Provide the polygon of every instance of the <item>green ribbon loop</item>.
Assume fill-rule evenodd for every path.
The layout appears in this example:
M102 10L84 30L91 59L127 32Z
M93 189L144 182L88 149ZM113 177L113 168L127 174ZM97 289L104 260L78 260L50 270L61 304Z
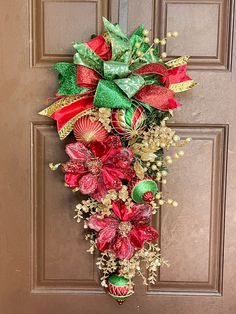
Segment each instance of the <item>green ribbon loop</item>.
M94 99L94 106L98 107L115 108L121 108L123 109L130 108L132 104L132 102L123 92L113 81L104 80L100 80L97 87Z
M135 74L133 74L126 78L113 80L118 86L128 97L128 98L132 98L145 84L145 80L142 77L142 76Z
M84 92L88 90L87 88L82 88L77 85L76 69L76 65L72 63L60 62L53 65L53 69L57 71L58 73L59 89L58 87L57 94L58 96L65 95L69 96L79 94Z
M128 64L122 62L114 61L105 61L103 64L104 79L111 80L118 78L123 78L132 72L129 69L129 68Z
M122 31L119 25L115 25L111 23L105 18L103 16L103 20L104 26L109 35L111 41L112 51L112 60L114 61L118 61L122 62L127 63L130 61L131 55L132 54L130 42L129 40Z
M72 46L77 50L77 52L74 56L74 63L77 64L82 65L96 71L97 72L102 75L103 75L103 62L104 62L91 48L86 45L82 43L76 43Z

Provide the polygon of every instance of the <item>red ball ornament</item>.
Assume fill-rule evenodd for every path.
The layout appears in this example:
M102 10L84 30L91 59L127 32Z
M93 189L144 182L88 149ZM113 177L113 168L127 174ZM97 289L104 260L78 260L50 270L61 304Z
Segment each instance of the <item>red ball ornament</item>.
M79 142L81 142L86 145L92 142L98 141L100 142L104 140L107 136L108 134L106 130L104 128L101 122L97 121L92 121L90 117L88 116L84 116L79 119L75 123L73 131L76 139Z

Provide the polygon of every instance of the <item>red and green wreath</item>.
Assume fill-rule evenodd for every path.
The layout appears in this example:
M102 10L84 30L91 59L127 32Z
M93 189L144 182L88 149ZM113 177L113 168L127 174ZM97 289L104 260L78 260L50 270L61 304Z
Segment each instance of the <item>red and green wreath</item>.
M59 137L63 141L72 131L76 139L65 148L69 160L59 164L50 164L51 169L55 170L60 166L65 175L65 185L74 191L85 195L89 198L76 205L76 218L79 223L83 219L86 232L85 237L90 243L89 251L92 255L95 249L101 251L96 263L101 273L101 285L105 287L110 295L121 304L126 298L134 293L133 277L137 274L141 276L145 285L156 282L158 268L167 263L161 256L157 241L159 234L157 230L151 226L152 215L156 215L161 205L168 204L174 206L178 205L176 201L162 196L161 185L166 183L169 165L184 154L183 150L176 151L173 156L165 154L172 147L181 147L190 141L189 137L182 140L166 123L173 115L173 109L182 105L175 100L175 94L191 89L197 84L186 73L188 57L184 56L174 60L164 61L167 53L159 53L160 46L164 46L167 40L177 36L177 32L168 32L164 39L155 38L153 44L149 43L148 30L144 29L144 25L140 25L129 38L122 31L118 24L113 24L103 18L105 32L84 43L76 42L74 46L76 52L72 63L59 62L53 66L58 73L59 85L54 103L39 113L56 120ZM141 262L145 263L145 272L142 271Z

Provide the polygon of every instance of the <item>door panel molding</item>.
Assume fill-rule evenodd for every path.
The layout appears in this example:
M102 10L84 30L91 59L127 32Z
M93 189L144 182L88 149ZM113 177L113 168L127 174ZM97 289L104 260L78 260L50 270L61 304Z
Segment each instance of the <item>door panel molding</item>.
M32 248L31 252L32 266L32 292L37 293L105 293L99 285L99 281L95 266L95 257L89 255L84 248L83 231L76 223L71 226L71 219L70 215L76 200L68 201L71 197L71 191L66 190L63 185L63 179L60 172L52 172L48 167L48 163L53 160L66 160L63 145L53 145L54 149L59 151L52 151L50 143L59 141L53 122L43 122L32 122L32 173L31 177L32 207ZM146 293L152 295L160 294L193 295L222 295L224 239L224 218L226 197L225 192L226 188L228 125L190 124L172 124L177 133L184 137L192 137L193 141L189 146L194 152L194 142L206 149L206 153L211 152L211 159L203 154L203 159L209 160L210 164L205 165L210 169L210 182L205 181L201 184L210 186L209 208L206 207L208 199L201 203L203 210L203 219L207 220L202 228L209 233L206 237L206 243L202 260L199 265L206 270L196 269L196 275L194 271L196 262L191 269L191 264L185 269L188 274L188 280L178 279L178 272L184 272L180 269L184 263L184 259L188 258L178 250L178 246L173 248L177 252L175 261L172 254L172 242L175 237L179 235L171 223L178 219L178 214L182 215L180 220L190 224L186 232L198 231L198 216L191 218L197 221L192 227L186 215L191 215L196 209L187 208L187 212L176 211L176 216L172 216L173 209L162 209L154 222L155 227L160 230L161 236L159 243L164 257L169 254L171 267L166 271L162 268L159 274L159 279L156 285L149 285ZM77 243L72 243L70 247L75 250L76 245L80 244L79 255L75 255L72 259L82 260L89 265L83 273L77 274L70 273L65 265L66 261L57 262L49 251L56 252L55 245L61 242L57 232L52 232L55 218L56 229L61 220L65 220L65 229L73 229L68 236L68 241L72 241L73 237L78 236ZM179 173L175 171L171 176L173 181L168 184L168 190L172 190L173 182L179 182L179 178L174 177ZM52 191L47 195L47 182L51 185L59 184L55 187L56 194L51 196ZM62 216L59 223L55 217L56 211L64 212L68 221ZM67 253L59 246L58 250L62 250L59 259ZM190 260L196 256L195 252L189 251ZM199 238L197 233L189 238L193 241ZM184 202L179 204L184 208L189 205ZM184 162L188 163L188 151ZM184 233L184 228L180 224L180 228ZM208 259L204 254L209 252ZM201 278L195 281L197 275ZM57 180L59 175L62 180ZM61 196L57 201L57 195ZM172 218L168 221L168 215ZM179 169L183 169L182 164ZM196 189L196 194L200 193ZM80 229L78 234L76 229ZM63 277L58 278L58 274ZM207 275L200 274L205 272ZM52 247L52 238L54 235ZM173 195L177 194L172 191Z
M209 178L209 183L198 174L193 173L191 183L191 172L186 174L189 178L186 184L192 191L196 190L196 194L200 194L199 206L204 207L195 215L195 208L196 204L194 196L192 201L180 203L178 210L165 208L161 209L159 217L154 221L154 225L160 230L161 237L159 243L163 255L171 256L170 268L165 271L164 267L160 269L158 282L154 285L149 286L147 290L147 294L194 295L207 295L220 296L223 292L223 267L224 245L224 224L226 201L227 164L228 144L228 125L215 124L213 125L171 124L180 136L185 137L191 137L192 141L189 145L194 152L194 141L196 144L196 149L201 146L204 152L198 151L198 154L203 154L202 161L206 156L203 155L209 151L211 152L211 160L207 157L204 165L199 165L199 172L205 168L210 168L210 175L204 177ZM193 164L199 161L190 160L190 157L187 151L185 158L180 167L181 172L185 161L190 168L197 169L196 165ZM176 175L183 176L177 171L172 176L172 181L168 187L174 195L173 186L173 182L180 182L180 178L175 179ZM209 186L209 208L206 207L208 199L203 200L207 192L202 194L201 185L205 187ZM198 246L205 246L205 249L200 248L201 255L197 255L198 251ZM184 235L182 239L178 229L178 225ZM182 280L187 276L189 280ZM179 243L176 237L180 236ZM186 187L186 192L188 195L188 188ZM183 274L185 269L187 275ZM186 172L182 172L184 177ZM195 181L198 177L199 182ZM183 209L181 212L181 205ZM190 249L188 252L188 245ZM181 246L183 249L181 253Z
M129 0L128 21L128 33L131 33L140 23L144 23L147 28L151 30L150 36L151 40L155 37L161 38L165 37L167 31L178 31L179 33L177 40L169 40L167 44L167 53L170 58L174 58L186 54L190 56L189 65L189 69L214 70L226 70L231 71L232 65L233 34L234 16L234 0L149 0L144 2L135 0ZM110 5L110 15L113 23L118 21L118 0L111 0Z
M30 5L31 53L31 66L42 67L49 66L59 61L70 62L72 61L73 51L72 45L74 41L87 41L93 33L97 34L101 32L103 27L102 22L102 16L109 18L108 17L108 0L30 0Z
M66 160L66 156L63 148L65 146L60 144L53 122L33 122L31 130L32 145L31 164L31 198L32 202L31 227L32 231L31 252L31 291L35 293L46 293L50 292L59 293L69 293L75 291L79 293L105 293L100 285L96 265L95 255L90 255L87 251L89 245L84 240L84 234L83 223L79 224L72 220L74 215L73 208L80 200L70 199L73 194L70 189L65 189L60 171L56 172L52 172L48 166L49 162L57 160ZM48 188L54 185L54 192ZM58 145L54 144L58 141Z
M155 29L156 17L157 19L156 12L156 0L147 0L143 1L137 0L129 0L128 3L128 34L131 34L134 30L137 27L141 24L144 23L146 28L151 30L150 37L152 40L153 38L153 30ZM118 23L119 17L119 0L110 0L109 4L110 18L112 22L113 23Z
M156 16L160 16L156 21L155 32L157 36L164 37L167 31L177 30L181 36L176 40L170 41L167 45L167 53L171 59L183 54L190 54L189 69L223 70L227 70L231 71L232 63L233 34L234 10L234 0L163 0L156 3ZM181 18L185 15L185 19Z

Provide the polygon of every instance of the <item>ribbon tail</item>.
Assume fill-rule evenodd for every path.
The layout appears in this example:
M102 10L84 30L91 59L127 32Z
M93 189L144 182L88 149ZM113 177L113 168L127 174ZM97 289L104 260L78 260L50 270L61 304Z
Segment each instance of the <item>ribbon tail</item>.
M168 70L168 75L167 73L168 80L167 78L165 86L177 93L181 92L186 91L194 87L198 84L187 75L186 70L187 64L185 64ZM161 78L164 79L166 78Z
M162 82L166 84L164 85L176 93L186 91L198 85L198 84L187 75L186 70L187 64L189 57L185 56L174 60L169 61L165 64L169 67L167 74L167 76L162 78Z
M169 85L169 89L170 89L176 93L183 92L189 90L198 85L199 85L199 84L195 82L196 81L189 79L191 80L184 81L179 83L171 84Z
M75 95L77 96L73 96L63 97L58 100L52 104L48 107L39 112L38 114L41 115L50 117L54 112L77 101L82 97L79 95Z
M188 60L189 60L189 56L183 56L181 57L180 57L176 59L171 60L165 63L165 65L169 68L174 68L182 65L187 64Z
M85 115L90 114L92 113L94 109L93 102L93 96L86 96L78 100L65 107L63 107L55 111L50 117L57 121L57 129L60 139L63 140L73 129L73 127L76 121L81 117Z

